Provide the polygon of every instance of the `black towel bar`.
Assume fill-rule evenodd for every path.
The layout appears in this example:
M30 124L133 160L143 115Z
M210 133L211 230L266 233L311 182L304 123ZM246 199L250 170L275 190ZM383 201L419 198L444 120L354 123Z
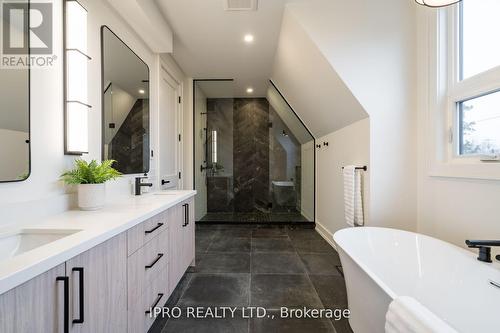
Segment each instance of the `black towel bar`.
M362 166L364 167L357 167L354 169L358 170L362 170L367 171L368 167L367 169L367 166ZM344 169L344 167L341 168Z

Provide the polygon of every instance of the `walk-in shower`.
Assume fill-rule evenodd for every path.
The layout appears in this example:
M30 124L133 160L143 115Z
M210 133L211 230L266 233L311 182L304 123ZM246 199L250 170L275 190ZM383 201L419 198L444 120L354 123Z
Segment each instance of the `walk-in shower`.
M233 80L194 80L194 137L195 149L194 163L195 187L198 192L196 200L196 220L202 222L314 222L315 145L313 137L288 104L272 82L260 89L255 89L252 95L240 90Z

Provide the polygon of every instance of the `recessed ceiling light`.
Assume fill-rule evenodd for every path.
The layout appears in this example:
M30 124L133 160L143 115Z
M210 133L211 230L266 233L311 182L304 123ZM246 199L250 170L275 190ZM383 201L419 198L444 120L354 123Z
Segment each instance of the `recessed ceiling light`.
M254 89L250 87L249 88L248 87L246 91L248 94L252 94L254 91Z
M247 43L252 43L254 40L254 36L250 34L248 34L244 36L244 41Z
M145 90L141 89L138 91L140 94L144 94L145 92Z

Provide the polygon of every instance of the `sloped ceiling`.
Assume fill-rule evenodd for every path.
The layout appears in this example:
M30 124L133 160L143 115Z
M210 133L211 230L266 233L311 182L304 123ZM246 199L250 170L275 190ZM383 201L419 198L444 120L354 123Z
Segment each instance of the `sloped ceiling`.
M287 7L284 13L280 36L273 66L272 79L299 116L313 133L315 137L321 137L369 116L364 109L314 42L306 32L291 11Z
M415 57L416 43L414 30L416 17L415 10L420 6L413 1L391 0L378 1L368 0L347 1L343 0L311 0L307 3L294 3L286 6L287 15L294 17L315 47L335 70L344 83L371 117L375 115L386 115L388 108L397 107L402 113L414 106L410 103L415 87L410 85L415 80Z

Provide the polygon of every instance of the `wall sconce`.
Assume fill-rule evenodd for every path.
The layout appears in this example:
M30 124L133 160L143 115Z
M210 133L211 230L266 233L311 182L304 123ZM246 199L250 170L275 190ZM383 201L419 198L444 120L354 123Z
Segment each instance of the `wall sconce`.
M91 107L87 102L88 98L88 81L87 62L92 59L87 55L87 11L77 0L64 0L64 20L65 24L64 39L64 49L65 71L64 80L65 87L64 91L65 109L64 115L65 119L65 155L80 155L88 153L88 112Z

